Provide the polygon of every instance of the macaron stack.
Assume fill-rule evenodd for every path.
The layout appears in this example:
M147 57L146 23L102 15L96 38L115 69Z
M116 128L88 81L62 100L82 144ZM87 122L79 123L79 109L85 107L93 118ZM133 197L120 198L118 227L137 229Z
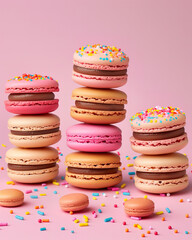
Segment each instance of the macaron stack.
M184 127L186 123L186 116L179 108L169 107L156 107L138 113L131 118L130 120L133 131L133 136L130 138L131 146L134 151L143 154L136 158L134 166L136 171L135 182L136 187L141 190L146 192L159 194L176 192L185 189L188 185L188 177L185 170L188 168L188 160L186 156L177 152L186 146L188 141Z
M60 120L58 116L49 113L58 108L58 99L55 99L54 93L59 91L58 83L52 78L47 76L24 74L20 77L16 77L7 81L6 87L6 93L9 93L8 99L5 103L5 106L8 111L15 114L20 114L13 117L8 120L8 127L10 131L9 135L9 139L12 144L16 146L16 148L9 149L6 154L6 161L8 165L7 169L8 175L12 180L23 183L38 183L54 179L58 174L58 166L56 163L58 160L58 151L52 147L48 147L49 145L57 143L61 137L61 133L59 129L60 125Z
M65 163L68 167L66 174L66 181L72 185L83 188L87 188L96 189L110 187L120 183L122 179L122 175L118 168L121 166L120 158L118 154L110 152L117 150L121 147L121 130L112 124L120 122L125 119L126 111L123 105L127 103L127 95L122 91L111 89L123 86L127 81L127 70L129 59L121 49L103 45L98 44L94 45L89 45L82 47L74 53L73 70L72 78L77 83L83 86L72 91L72 97L75 101L75 106L71 106L71 117L78 121L83 122L69 128L66 133L67 137L67 144L71 149L79 151L67 155Z

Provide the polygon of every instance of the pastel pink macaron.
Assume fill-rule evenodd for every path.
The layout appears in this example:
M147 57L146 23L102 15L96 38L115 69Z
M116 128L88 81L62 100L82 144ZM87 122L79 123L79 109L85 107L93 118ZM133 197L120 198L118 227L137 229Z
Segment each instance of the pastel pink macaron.
M72 77L75 82L79 84L87 87L98 88L116 88L124 85L127 81L127 70L129 59L124 52L120 49L113 46L109 46L97 44L92 45L87 45L80 48L74 53L73 68L73 72Z
M41 114L48 113L54 111L58 108L58 104L59 100L55 98L54 92L59 92L58 82L51 77L34 74L35 75L29 74L23 74L22 76L16 77L7 81L5 93L9 93L8 99L5 103L5 107L7 111L16 114Z
M121 131L118 127L111 125L100 125L82 124L78 124L71 127L66 131L67 139L67 146L75 150L89 152L103 152L114 151L120 148L121 146L121 141L122 137L121 135Z
M186 117L183 111L178 108L172 107L154 107L156 108L151 108L136 114L130 119L132 130L133 128L133 135L130 139L132 149L136 152L149 155L153 155L166 154L178 151L185 147L187 145L188 141L187 135L185 131L184 127L186 123Z

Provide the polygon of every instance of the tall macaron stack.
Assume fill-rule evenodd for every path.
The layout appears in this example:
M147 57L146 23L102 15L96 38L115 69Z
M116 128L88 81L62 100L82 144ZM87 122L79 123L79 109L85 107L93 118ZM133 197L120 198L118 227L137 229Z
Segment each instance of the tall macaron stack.
M72 185L83 188L99 189L113 186L121 182L122 178L122 174L119 170L121 164L119 155L110 151L116 151L121 147L122 139L121 130L112 124L120 122L125 119L126 111L123 105L127 104L127 96L123 91L112 89L123 86L127 81L127 69L129 60L125 53L117 48L98 44L93 45L87 45L82 47L74 53L73 70L72 79L77 83L84 86L73 90L72 95L72 99L76 102L71 108L71 117L78 121L82 122L67 129L67 146L76 151L67 155L65 163L67 167L66 174L66 181Z
M188 158L183 154L177 152L185 147L188 142L187 135L185 131L186 117L184 112L178 108L172 107L154 107L140 112L134 115L130 120L131 126L133 131L133 135L130 139L132 149L136 152L142 154L135 159L134 167L136 171L135 182L136 187L141 190L146 192L159 194L164 193L173 193L185 189L188 185L188 177L185 170L188 168Z
M58 159L58 151L55 149L49 146L58 142L61 138L60 125L60 120L58 116L50 113L58 108L58 104L59 100L55 98L54 92L58 92L59 90L58 82L51 77L34 74L35 75L28 74L24 74L21 76L8 80L6 84L6 93L9 93L8 100L5 101L5 107L7 111L18 115L13 117L8 120L8 127L10 131L9 136L9 141L17 147L9 149L6 153L6 161L8 165L7 168L8 175L12 180L23 183L38 183L48 181L57 177L59 167L57 163Z

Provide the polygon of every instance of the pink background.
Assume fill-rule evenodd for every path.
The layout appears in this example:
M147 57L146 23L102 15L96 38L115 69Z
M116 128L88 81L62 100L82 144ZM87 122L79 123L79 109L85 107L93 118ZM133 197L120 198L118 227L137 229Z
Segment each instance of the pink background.
M64 156L71 151L65 145L65 132L66 128L77 122L70 118L70 106L74 103L71 99L71 91L78 86L71 79L73 52L82 45L98 43L117 46L124 50L130 58L128 84L120 89L128 94L127 118L124 122L118 125L123 130L123 146L120 150L123 164L126 168L124 172L124 180L133 197L145 195L137 190L127 176L127 172L133 170L126 167L126 163L133 163L125 160L126 155L133 156L137 155L130 150L129 139L131 131L128 119L136 112L157 105L165 106L169 105L182 108L186 112L187 118L186 130L191 141L192 106L191 101L192 49L191 45L192 41L191 15L192 1L163 0L159 1L150 0L90 1L35 0L31 1L21 0L13 1L7 0L0 3L0 64L1 68L0 91L0 107L1 111L0 130L0 167L5 166L4 159L4 153L11 145L8 141L7 119L13 116L5 111L3 102L7 97L4 93L4 85L6 80L24 73L35 73L49 75L58 80L60 84L60 91L57 95L60 99L60 107L55 113L61 117L63 137L58 145L64 155L61 159L60 170L60 176L64 175ZM106 207L97 219L93 219L90 211L85 212L91 218L89 228L80 228L71 221L72 216L61 212L58 205L58 200L60 196L67 193L82 190L71 187L66 188L49 184L47 191L40 185L35 186L40 192L47 193L47 197L42 197L37 200L32 200L26 195L26 205L14 210L17 214L22 215L27 219L23 222L15 219L13 215L9 214L9 209L0 208L0 222L8 222L10 226L6 227L1 227L0 236L9 239L17 233L23 240L25 235L29 239L42 236L52 240L56 234L58 238L73 239L109 239L134 237L139 239L142 233L146 233L150 224L160 234L155 239L171 238L186 239L191 235L184 235L184 230L191 231L191 219L184 218L187 212L190 216L191 203L187 203L186 199L190 197L191 186L185 191L166 198L150 195L156 204L156 211L165 211L165 206L174 209L171 214L164 213L167 222L162 222L160 216L143 220L140 224L144 227L142 231L133 227L134 222L126 217L123 211L122 204L124 198L121 193L117 199L113 198L114 193L103 190L98 192L105 192L109 195L105 199L101 196L95 202L91 197L92 191L86 191L90 198L90 210L98 210L101 202L106 202ZM46 216L52 220L49 224L42 225L37 222L38 216L33 206L44 203ZM5 171L0 170L0 189L7 187L6 183L8 179ZM25 190L36 188L33 186L15 184L17 188ZM117 223L104 223L103 218L113 216ZM178 229L180 233L176 234L172 230L168 230L168 224ZM191 143L182 152L186 152L190 158ZM46 232L38 231L44 225L48 228ZM60 231L61 226L67 227L65 232ZM113 207L114 203L118 203L118 210ZM30 211L31 215L25 216L25 211ZM130 229L130 233L125 233L125 227ZM127 227L121 224L126 220L128 224ZM184 203L179 203L180 198L184 198ZM33 238L29 236L29 230L33 234ZM76 234L71 234L69 230L74 230ZM54 190L58 191L57 195L52 194ZM2 147L1 144L6 144L7 148ZM81 220L83 214L78 214ZM153 239L154 235L146 237ZM188 172L190 174L191 165Z

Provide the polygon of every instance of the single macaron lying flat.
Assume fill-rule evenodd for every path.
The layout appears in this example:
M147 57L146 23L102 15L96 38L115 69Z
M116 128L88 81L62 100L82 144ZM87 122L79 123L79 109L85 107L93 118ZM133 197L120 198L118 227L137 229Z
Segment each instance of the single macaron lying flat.
M97 44L93 45L87 45L82 47L74 53L73 68L73 72L72 77L75 82L83 86L95 88L116 88L124 85L127 81L127 70L129 59L124 52L120 49L113 46L112 47L104 45Z
M24 193L22 191L15 189L2 189L4 190L0 190L0 206L7 207L14 207L22 205L24 200Z
M115 185L121 182L122 178L122 173L118 169L121 165L120 158L117 154L108 152L109 153L90 153L76 152L70 154L66 156L65 165L68 166L66 173L66 181L72 185L78 187L82 188L95 189L110 187Z
M126 201L125 201L124 205L124 209L127 215L131 217L147 217L153 214L154 212L154 202L151 200L147 198L133 198Z
M108 89L101 89L87 88L83 87L75 89L72 93L72 97L75 101L75 106L71 106L71 114L72 118L82 122L94 124L111 124L120 122L125 119L126 111L123 105L127 103L127 95L123 92L118 90Z
M72 149L80 151L91 152L103 152L114 151L120 148L121 146L121 141L122 137L121 135L121 131L118 127L111 125L101 125L81 124L77 124L67 129L66 133L67 137L67 146Z
M88 207L89 203L89 200L87 195L80 193L70 193L72 194L68 194L61 197L59 201L61 209L64 211L68 212L72 211L72 212L76 211L80 211Z
M57 177L58 173L58 168L60 167L56 163L59 159L57 150L51 147L48 147L44 148L31 149L19 148L15 148L9 149L6 153L6 157L5 159L8 165L7 168L8 175L12 180L23 183L39 183L48 181L53 179Z
M188 168L188 159L185 155L178 153L171 153L173 154L157 155L150 156L148 155L141 155L136 158L134 163L134 167L136 171L135 182L135 186L139 189L146 192L153 193L170 193L179 191L184 189L189 185L188 177L186 173L186 169Z
M45 147L56 143L60 140L61 136L61 133L59 129L60 125L60 121L59 117L53 114L45 114L41 115L18 115L13 117L8 120L8 127L10 131L9 138L10 142L14 145L18 147L27 148L34 148Z
M29 74L23 74L22 76L11 79L7 81L6 86L6 93L9 93L8 99L10 100L5 101L5 106L7 111L16 114L42 114L51 112L57 109L59 100L55 98L54 92L59 92L58 82L51 77L34 74L35 75Z
M144 154L154 155L171 153L180 150L186 146L188 142L187 135L185 131L184 127L186 123L186 117L184 113L179 108L169 107L156 107L154 108L148 109L145 111L140 112L133 116L130 120L133 131L133 135L130 139L132 149L136 152Z

